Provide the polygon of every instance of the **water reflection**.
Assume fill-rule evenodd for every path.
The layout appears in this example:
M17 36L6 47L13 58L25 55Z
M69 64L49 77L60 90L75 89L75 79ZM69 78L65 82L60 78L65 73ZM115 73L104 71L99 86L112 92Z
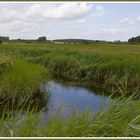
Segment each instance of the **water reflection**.
M14 112L15 110L15 114L21 110L19 109L22 109L23 116L29 108L29 104L31 111L35 106L37 110L37 112L40 112L43 108L43 110L40 117L42 122L49 120L50 117L57 114L61 115L65 117L71 116L73 109L77 114L88 110L92 113L98 112L106 108L108 104L107 96L103 96L102 93L105 94L100 90L95 90L87 88L77 85L74 83L62 82L58 82L53 80L48 82L48 83L41 86L40 91L35 94L27 100L22 98L23 104L21 102L19 106L19 103L17 99L17 101L15 100L14 104L12 104L13 100L9 100L5 102L1 102L0 107L0 113L2 116L3 111L7 105L8 112L9 111ZM23 109L23 105L25 105L24 107ZM25 103L26 100L26 104L23 103Z
M98 112L106 108L107 104L107 96L102 96L101 93L96 94L93 90L85 88L80 86L76 86L73 84L53 81L49 81L47 85L44 85L44 90L45 90L49 93L49 97L48 110L47 114L56 114L58 111L60 115L66 116L70 115L73 110L74 108L78 114L84 111L89 110L94 113L94 112Z
M0 98L0 118L4 115L5 119L7 117L7 113L9 115L15 115L19 113L20 112L22 112L23 116L27 111L27 110L29 111L33 110L33 112L41 112L39 111L44 110L46 112L48 111L48 107L49 97L47 94L48 93L44 93L39 91L37 92L32 96L17 97L15 98L11 97L5 98Z

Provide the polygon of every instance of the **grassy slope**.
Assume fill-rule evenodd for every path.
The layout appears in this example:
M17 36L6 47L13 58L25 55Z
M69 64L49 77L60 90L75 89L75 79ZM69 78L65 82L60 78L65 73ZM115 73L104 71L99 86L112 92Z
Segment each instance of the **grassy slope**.
M41 66L28 63L22 60L18 60L14 58L15 59L8 58L7 57L8 61L3 57L1 55L1 62L3 62L1 66L0 64L1 71L0 76L0 97L2 98L15 97L13 96L19 97L27 95L31 95L37 92L42 81L43 81L46 74L46 70ZM3 68L6 67L5 69ZM9 61L11 62L8 62ZM7 66L4 66L5 65Z

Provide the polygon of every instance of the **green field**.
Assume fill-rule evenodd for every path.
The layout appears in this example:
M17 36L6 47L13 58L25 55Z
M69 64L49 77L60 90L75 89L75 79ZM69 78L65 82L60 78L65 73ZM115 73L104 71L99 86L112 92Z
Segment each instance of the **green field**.
M27 60L29 62L40 64L46 67L50 73L61 78L64 78L68 80L81 82L87 82L95 86L118 90L118 86L119 87L125 88L126 92L133 92L133 90L139 88L140 78L139 79L140 73L140 45L136 45L104 44L95 44L91 45L77 44L67 44L63 45L51 44L32 44L17 43L13 44L4 44L0 46L0 50L1 54L8 56L13 56L18 58Z
M40 112L36 113L38 115L33 115L33 110L27 110L26 115L22 116L24 121L18 124L17 120L21 119L20 114L15 117L10 115L5 120L3 116L0 120L0 135L3 136L140 136L140 119L139 115L140 113L139 109L140 103L138 99L140 91L140 45L118 44L62 44L28 43L20 43L4 43L0 45L0 99L4 100L10 98L24 99L23 97L32 96L38 92L40 86L43 82L47 82L48 77L51 75L57 78L84 84L89 84L94 87L104 88L108 91L110 95L115 94L121 98L117 99L114 99L109 107L105 111L97 113L96 115L92 116L85 112L79 116L73 115L73 117L66 122L65 118L52 118L48 124L40 125L38 118ZM3 126L6 122L7 127Z

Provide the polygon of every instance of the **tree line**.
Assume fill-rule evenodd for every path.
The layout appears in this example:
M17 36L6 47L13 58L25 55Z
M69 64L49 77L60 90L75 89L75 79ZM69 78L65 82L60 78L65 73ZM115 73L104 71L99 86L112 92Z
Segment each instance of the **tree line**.
M129 43L136 44L140 44L140 36L133 37L129 39L127 40L129 41L123 42L119 40L115 41L109 41L99 40L95 40L79 39L61 39L53 40L49 40L44 36L39 37L36 39L29 39L31 40L27 39L13 39L9 40L11 39L7 36L0 36L0 44L2 44L2 42L9 42L7 41L20 42L30 43L37 42L46 42L48 43L53 42L57 42L72 43L80 43L84 44L99 43L113 43L118 44Z
M0 44L4 41L9 41L9 37L7 36L0 36Z
M140 42L140 36L136 36L138 37L133 37L128 40L129 43L135 43L139 44Z

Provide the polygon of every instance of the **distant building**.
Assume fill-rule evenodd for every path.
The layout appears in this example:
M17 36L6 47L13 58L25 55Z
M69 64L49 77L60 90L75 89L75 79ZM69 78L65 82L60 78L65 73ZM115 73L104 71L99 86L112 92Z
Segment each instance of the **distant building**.
M65 42L61 41L52 41L52 43L57 44L65 44Z
M120 43L122 41L118 40L115 40L114 43Z

